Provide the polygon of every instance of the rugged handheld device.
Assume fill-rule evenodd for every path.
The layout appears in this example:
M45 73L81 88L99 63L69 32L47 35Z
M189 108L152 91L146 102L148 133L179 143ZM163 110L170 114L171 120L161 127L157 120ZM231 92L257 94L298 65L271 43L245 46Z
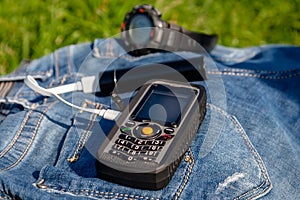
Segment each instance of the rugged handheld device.
M160 80L156 80L144 85L138 92L129 104L128 108L123 111L107 138L99 148L97 154L97 171L100 178L113 182L137 188L157 190L166 187L185 153L192 141L204 117L206 110L206 93L204 87L200 86L193 86L179 82Z

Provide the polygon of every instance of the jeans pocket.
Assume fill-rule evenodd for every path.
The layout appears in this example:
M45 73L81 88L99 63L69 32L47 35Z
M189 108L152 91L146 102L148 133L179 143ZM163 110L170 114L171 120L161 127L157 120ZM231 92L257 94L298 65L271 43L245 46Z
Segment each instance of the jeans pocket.
M43 194L44 199L62 198L67 199L76 199L81 197L83 199L89 198L94 199L161 199L178 199L180 192L184 187L190 175L191 170L193 167L193 163L183 160L177 170L168 186L161 190L153 191L137 189L116 184L92 177L84 177L79 175L75 172L71 172L61 168L47 165L41 170L39 179L34 185L44 191L48 194ZM92 171L94 171L94 163L90 163L88 167ZM186 156L191 157L190 152L187 152Z
M267 170L263 161L241 125L238 121L236 117L230 115L223 110L209 103L208 105L206 118L201 126L200 131L191 147L195 158L195 166L185 189L181 195L182 199L257 199L265 195L271 190L272 186ZM207 133L203 136L201 133Z
M69 130L65 140L58 160L54 166L48 165L44 166L40 172L39 177L34 185L43 193L43 199L63 198L70 199L82 198L105 199L177 199L186 185L191 174L191 172L194 166L192 150L188 150L185 155L168 185L163 189L154 191L138 189L120 185L97 178L96 159L92 152L93 151L89 145L89 140L102 140L98 135L94 136L93 133L97 132L93 128L93 124L101 123L105 124L101 127L109 131L110 127L109 122L87 113L77 113L72 126ZM83 104L89 108L99 108L101 105L87 101Z
M0 172L4 172L12 169L16 173L21 173L21 176L27 176L32 177L32 170L37 170L47 163L55 163L57 151L59 151L61 141L64 137L66 130L68 130L71 124L71 109L67 107L63 104L57 101L39 106L34 109L21 111L15 114L8 115L2 123L0 127L1 138L0 141ZM61 109L65 112L56 112Z
M65 199L89 198L94 199L256 199L265 195L271 190L272 185L263 161L247 136L244 130L237 119L214 105L208 104L207 113L199 131L194 141L182 160L168 185L163 189L154 191L137 189L116 184L97 178L96 163L96 159L89 146L89 140L101 139L97 136L93 136L93 123L104 123L109 131L110 128L107 122L90 115L83 117L87 113L77 113L75 121L83 118L87 119L82 127L82 131L78 131L79 126L72 126L67 135L61 152L60 157L54 166L48 165L44 166L40 172L39 177L34 185L41 193L36 195L43 195L44 199L62 198ZM220 135L216 139L214 146L209 152L203 153L210 142L209 135L211 131L209 128L212 124L214 130L220 130ZM91 108L100 106L96 104L86 103Z

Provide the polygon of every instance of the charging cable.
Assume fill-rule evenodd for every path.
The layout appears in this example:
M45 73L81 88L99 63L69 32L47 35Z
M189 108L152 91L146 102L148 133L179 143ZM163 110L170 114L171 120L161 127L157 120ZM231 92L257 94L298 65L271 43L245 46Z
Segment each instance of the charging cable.
M73 104L69 102L62 98L59 94L75 91L82 91L86 93L91 93L93 89L93 85L95 82L96 77L94 76L84 77L79 81L75 83L70 84L48 89L41 87L37 82L32 76L28 75L25 79L24 82L27 86L36 92L44 96L48 96L49 97L53 96L57 98L58 100L71 107L87 112L96 114L108 120L116 120L120 114L120 112L118 111L113 110L109 109L94 109L84 108Z

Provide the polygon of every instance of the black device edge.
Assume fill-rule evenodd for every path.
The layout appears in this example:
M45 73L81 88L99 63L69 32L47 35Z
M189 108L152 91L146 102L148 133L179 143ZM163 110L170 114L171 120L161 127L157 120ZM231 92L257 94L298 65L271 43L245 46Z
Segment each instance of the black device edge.
M163 188L167 186L172 177L181 161L184 155L188 148L186 148L182 154L182 155L165 168L159 171L155 171L148 173L145 177L145 173L137 173L121 172L104 164L103 164L96 160L96 165L98 176L101 179L131 187L142 189L158 190ZM205 89L203 86L199 85L192 84L192 86L199 88L200 92L199 97L203 97L200 99L198 99L199 104L199 109L193 109L199 111L199 128L205 116L206 112L206 100L207 98ZM133 99L129 106L135 104L138 100L142 94L141 92L139 97ZM138 181L132 177L137 177L138 180L139 176L143 181ZM119 129L116 124L112 130ZM152 181L155 180L155 183ZM106 171L106 173L102 172Z
M142 65L138 63L134 63L129 67L119 69L115 69L114 63L109 64L114 68L99 73L99 82L100 92L95 93L98 96L109 96L119 84L122 87L117 87L119 91L116 93L122 93L136 90L135 86L139 85L141 86L148 81L154 79L164 79L177 81L178 77L176 73L175 75L175 71L182 75L186 80L190 82L197 81L202 81L207 79L205 68L205 62L203 56L200 56L192 58L155 63L146 63ZM174 71L168 70L164 72L157 73L154 69L160 66L167 66ZM133 69L137 72L135 74L131 74L124 80L121 79L123 75Z

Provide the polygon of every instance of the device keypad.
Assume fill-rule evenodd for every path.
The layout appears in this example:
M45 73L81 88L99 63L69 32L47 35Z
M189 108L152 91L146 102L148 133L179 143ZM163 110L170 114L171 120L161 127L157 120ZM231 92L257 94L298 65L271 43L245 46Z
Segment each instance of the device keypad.
M160 139L152 140L145 140L139 139L124 133L121 133L117 139L115 141L113 147L112 145L112 150L110 150L110 154L118 156L124 160L129 161L141 160L146 161L155 161L155 160L166 143L166 141Z
M166 128L162 130L158 125L151 123L143 123L137 124L133 121L129 120L124 124L125 125L120 127L120 133L117 139L115 139L114 143L111 150L109 152L110 154L115 155L126 161L132 162L137 160L148 161L155 161L164 146L166 142L174 137L174 132L175 132L174 128Z

